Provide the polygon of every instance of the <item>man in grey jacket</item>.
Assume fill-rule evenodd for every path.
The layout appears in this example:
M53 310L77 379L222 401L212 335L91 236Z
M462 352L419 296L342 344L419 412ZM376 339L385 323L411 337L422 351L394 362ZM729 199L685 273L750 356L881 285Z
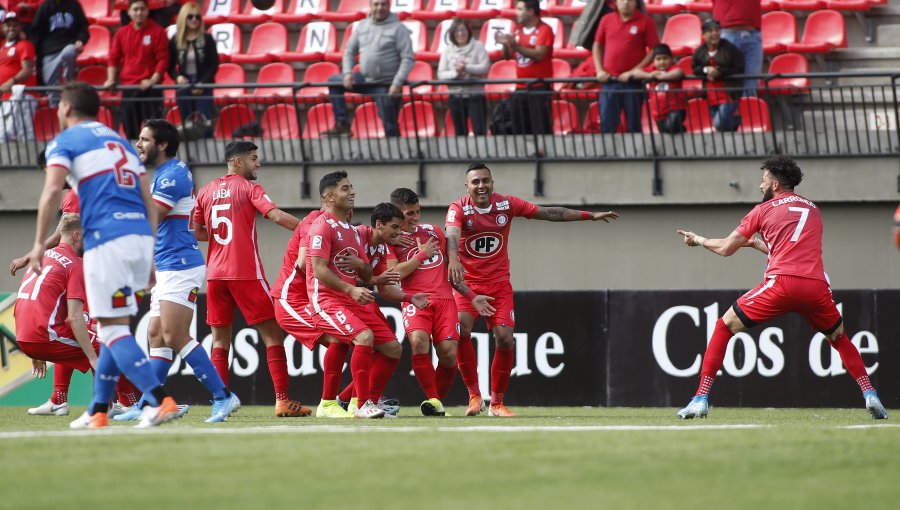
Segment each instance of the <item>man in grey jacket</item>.
M345 135L350 133L347 108L344 93L350 91L373 96L387 136L399 136L398 117L402 86L416 61L409 31L390 10L390 0L371 0L371 14L356 25L346 47L342 63L342 74L333 75L328 79L335 84L329 87L329 99L333 107L336 124L334 128L321 134L328 136ZM352 72L358 54L360 72Z

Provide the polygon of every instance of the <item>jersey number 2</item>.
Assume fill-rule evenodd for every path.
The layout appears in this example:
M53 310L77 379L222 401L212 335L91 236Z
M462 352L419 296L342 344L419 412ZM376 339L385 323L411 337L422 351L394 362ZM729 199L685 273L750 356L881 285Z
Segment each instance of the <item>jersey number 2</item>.
M120 143L114 142L107 142L106 146L108 150L119 153L120 159L116 161L114 168L117 184L121 187L134 188L136 180L134 171L124 167L128 162L127 154L125 149Z

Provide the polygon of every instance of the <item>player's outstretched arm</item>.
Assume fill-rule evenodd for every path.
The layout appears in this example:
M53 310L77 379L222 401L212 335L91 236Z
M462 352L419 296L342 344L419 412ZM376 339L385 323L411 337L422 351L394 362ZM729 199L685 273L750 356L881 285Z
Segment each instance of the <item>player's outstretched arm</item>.
M446 245L448 260L449 278L451 282L457 284L464 283L464 270L459 258L459 243L461 236L461 231L459 227L453 226L447 226L445 230Z
M294 216L276 207L266 213L266 218L283 227L292 231L296 229L301 220Z
M740 248L748 244L748 239L734 230L727 238L721 239L709 239L690 231L680 229L676 232L684 237L684 243L688 246L700 246L712 252L725 257L731 256Z
M84 313L83 302L79 299L67 299L68 316L67 320L74 334L76 340L90 362L92 368L96 369L97 361L97 357L92 345L88 330L84 320Z
M62 219L66 217L67 213L64 213L61 218L53 234L50 235L44 242L44 250L55 248L58 245L61 239L60 226ZM17 271L25 267L28 263L28 254L14 259L10 262L9 268L11 276L15 276Z
M619 219L619 214L613 211L597 212L580 211L561 207L538 207L537 213L535 214L534 219L556 222L589 221L603 221L607 223L611 220Z
M46 168L44 186L39 200L35 239L32 249L27 256L28 263L36 273L41 267L41 261L44 250L44 243L52 221L58 210L59 206L67 169L54 165Z

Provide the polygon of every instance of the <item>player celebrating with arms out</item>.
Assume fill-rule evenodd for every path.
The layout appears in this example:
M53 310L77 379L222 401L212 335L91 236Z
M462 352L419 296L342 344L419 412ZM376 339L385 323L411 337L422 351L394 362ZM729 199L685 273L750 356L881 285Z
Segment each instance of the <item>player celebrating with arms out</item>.
M717 322L703 358L699 387L696 394L686 407L676 413L681 419L704 418L708 413L708 395L717 373L722 366L728 343L734 334L790 312L800 313L814 329L823 333L840 356L845 367L861 388L867 409L873 419L887 419L887 413L870 382L861 356L844 331L843 320L833 298L822 260L822 240L823 228L820 210L813 202L795 193L794 188L802 182L803 172L791 158L781 155L766 160L762 166L762 179L759 188L763 195L762 202L753 208L730 235L723 239L708 239L688 230L677 230L687 246L700 246L721 256L730 256L742 247L751 247L768 254L765 280L736 301ZM753 237L758 231L763 239Z
M504 399L514 361L514 315L513 290L510 281L508 238L512 219L517 216L555 222L586 221L608 221L620 217L615 211L597 212L579 211L561 207L541 207L514 196L494 194L494 181L490 170L484 163L473 163L466 171L466 195L449 206L446 222L447 247L450 279L457 284L466 283L474 293L493 297L494 315L485 319L496 340L495 356L491 368L491 403L489 411L490 416L513 417L517 415L504 405ZM466 416L478 414L485 408L478 384L477 357L471 341L471 331L478 313L469 298L455 292L461 330L458 354L458 363L461 375L470 395Z

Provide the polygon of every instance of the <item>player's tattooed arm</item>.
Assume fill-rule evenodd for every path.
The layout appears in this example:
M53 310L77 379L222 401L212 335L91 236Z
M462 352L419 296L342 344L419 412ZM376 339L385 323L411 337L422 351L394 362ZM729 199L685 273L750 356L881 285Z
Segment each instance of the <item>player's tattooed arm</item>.
M743 244L742 247L752 248L765 254L769 253L768 247L764 241L759 237L754 235Z
M489 303L495 299L495 298L485 295L478 295L473 291L464 283L457 283L451 282L451 285L461 294L470 300L478 313L483 316L488 317L492 316L496 309Z
M619 218L619 214L613 211L595 212L580 211L561 207L539 207L533 219L555 222L588 221L603 221L608 223L610 219L614 220Z
M456 283L464 283L464 272L463 267L459 259L459 242L461 235L461 231L459 227L453 226L447 226L445 230L446 246L448 259L449 277L451 282Z
M282 227L292 231L296 229L301 220L294 216L278 208L274 208L266 214L266 217Z
M684 243L688 246L700 246L716 254L726 257L733 255L739 249L750 241L735 230L727 238L721 239L714 239L704 237L691 231L678 229L676 232L683 237Z

